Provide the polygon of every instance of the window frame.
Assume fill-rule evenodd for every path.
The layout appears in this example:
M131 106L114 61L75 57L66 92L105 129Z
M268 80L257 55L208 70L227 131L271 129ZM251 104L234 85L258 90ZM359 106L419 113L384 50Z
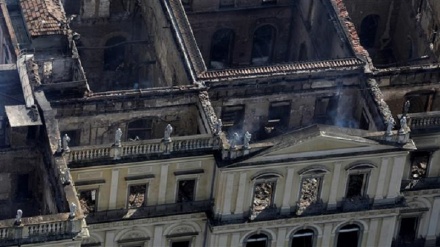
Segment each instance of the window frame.
M409 179L419 179L428 177L429 170L431 167L433 153L432 151L424 150L423 149L421 150L414 151L410 153L410 162L409 175L408 173ZM416 154L420 154L423 155L423 154L427 155L427 162L424 176L418 177L420 178L414 178L413 176L412 169L413 165L414 167L415 159L418 158Z
M293 239L295 238L295 234L300 231L307 230L311 231L313 233L312 236L312 247L315 247L317 243L317 240L318 234L316 230L312 228L306 227L308 228L301 228L297 229L291 233L290 237L289 238L289 247L293 247Z
M362 239L364 236L363 232L364 230L363 225L355 222L351 223L347 223L342 225L338 227L335 233L334 242L334 247L338 247L338 242L341 229L347 226L353 225L357 226L359 230L357 231L359 232L358 239L358 243L356 247L361 247L362 245Z
M354 168L350 170L348 170L346 181L346 184L345 189L344 198L348 199L358 197L356 196L354 196L348 197L347 194L349 190L349 188L350 176L357 175L364 175L363 182L361 190L361 195L359 195L359 197L363 198L367 196L368 196L368 191L371 169L358 169Z
M144 182L141 181L143 180L138 180L136 181L127 181L126 203L125 208L128 209L135 209L145 207L148 205L148 197L150 186L150 181L148 180ZM142 205L138 207L129 207L129 203L130 187L133 186L138 186L140 185L145 185L146 187L144 195L144 201Z
M140 140L146 140L153 139L153 119L148 117L146 118L133 119L129 122L127 122L125 130L125 137L126 141L129 141L130 137L132 139L129 132L132 131L144 131L145 133L149 133L149 137L148 138L148 134L146 139L141 139L139 136ZM148 121L149 123L149 127L131 128L130 129L130 124L136 122L136 121ZM145 123L147 122L143 122Z
M91 186L76 186L77 188L78 200L80 200L80 196L81 192L86 191L96 190L95 195L95 210L93 212L89 212L89 214L92 213L98 212L99 200L100 196L99 195L99 190L100 192L99 186L93 185Z
M179 175L176 179L176 184L175 189L176 187L175 194L175 203L180 203L196 202L197 200L198 185L200 178L200 176L188 175ZM186 180L194 180L193 197L194 197L192 201L185 201L187 202L181 201L179 202L179 187L180 181L184 181Z
M273 55L277 37L277 28L273 25L269 23L268 23L261 25L256 28L255 29L253 33L252 40L252 47L250 59L250 64L254 66L264 66L272 63L273 61ZM271 38L269 46L268 59L263 63L258 63L253 60L256 58L258 57L254 57L254 49L256 42L256 34L258 30L263 28L266 27L270 27L272 32L271 34ZM260 57L262 56L257 56Z
M221 118L223 126L223 131L227 133L229 134L227 135L231 135L234 133L228 133L231 131L237 130L242 130L245 119L246 110L244 109L246 108L244 104L240 104L238 105L227 105L222 107L221 114ZM231 112L234 112L234 117L235 115L234 121L229 121L229 118L225 118L225 114L231 114ZM238 115L239 117L236 116Z
M263 183L273 183L272 193L271 196L270 200L270 204L262 210L257 214L254 216L257 217L262 212L267 209L276 208L276 204L275 201L276 199L277 185L279 177L276 175L269 174L267 175L263 174L253 179L252 182L253 182L251 187L252 191L250 201L250 213L249 217L250 219L253 215L254 211L254 201L255 195L256 197L255 190L257 185Z
M268 233L264 231L258 232L253 232L249 234L248 235L243 241L243 247L246 247L249 242L257 242L255 241L249 241L249 240L252 236L259 235L265 235L267 237L266 240L266 246L264 247L271 247L272 237L271 239L271 234Z

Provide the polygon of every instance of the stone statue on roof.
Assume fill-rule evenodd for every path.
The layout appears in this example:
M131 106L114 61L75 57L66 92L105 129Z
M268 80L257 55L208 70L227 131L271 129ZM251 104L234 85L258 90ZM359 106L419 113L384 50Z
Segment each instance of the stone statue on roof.
M230 141L230 147L231 149L235 149L236 147L237 141L239 140L239 136L238 133L235 132L232 137Z
M168 124L165 129L164 134L164 141L167 142L171 142L171 134L173 131L173 127L169 124Z
M118 128L115 133L115 146L117 147L121 147L121 142L122 132L120 128Z
M395 121L393 117L391 115L388 119L387 124L386 136L392 136L392 131L395 125Z
M218 135L222 132L222 120L220 119L219 118L215 125L215 134Z
M404 105L403 117L404 115L405 117L408 113L410 108L410 102L411 101L407 100Z
M251 139L252 135L253 134L250 134L247 130L244 136L244 142L243 146L245 149L249 149L250 148L249 143Z
M20 225L22 221L22 215L23 213L21 209L18 209L17 212L15 222L16 225Z
M69 152L70 150L69 146L68 145L68 144L71 140L69 136L66 133L63 137L62 142L62 147L65 152Z
M72 201L70 205L69 203L69 208L70 212L69 214L69 218L74 218L76 215L76 209L77 207L75 203L73 202Z

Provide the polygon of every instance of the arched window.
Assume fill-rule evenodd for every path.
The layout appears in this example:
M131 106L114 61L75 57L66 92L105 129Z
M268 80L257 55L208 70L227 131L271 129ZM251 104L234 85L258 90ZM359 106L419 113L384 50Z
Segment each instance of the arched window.
M253 40L252 55L251 60L252 64L257 65L263 65L269 63L271 59L274 41L275 41L275 32L276 32L274 27L270 25L265 25L258 28L254 33Z
M234 42L234 32L230 29L223 29L216 31L212 38L211 44L210 63L210 67L216 69L221 69L230 66L231 62L232 54L232 49Z
M370 48L374 47L380 18L378 15L368 15L363 19L361 23L360 40L361 44L366 48Z
M358 225L354 224L349 224L339 229L337 233L337 246L335 247L355 247L360 246L361 234L361 229Z
M125 48L124 44L120 44L126 41L125 37L119 36L115 36L117 37L110 38L105 44L106 49L104 51L104 70L111 71L113 71L123 64L125 56Z
M314 245L315 233L313 230L309 229L305 229L297 231L292 235L291 246L292 247L313 247Z
M269 247L269 238L266 234L260 233L261 234L256 234L252 235L245 240L245 247Z

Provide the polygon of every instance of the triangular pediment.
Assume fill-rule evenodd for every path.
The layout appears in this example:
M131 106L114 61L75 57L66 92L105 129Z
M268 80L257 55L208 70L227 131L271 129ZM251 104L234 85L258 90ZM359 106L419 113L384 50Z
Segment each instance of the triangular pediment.
M352 149L367 148L372 145L378 145L363 138L359 140L352 140L335 137L327 136L316 136L307 139L294 142L290 145L273 151L266 154L265 156L272 155L294 154L297 153L320 152L330 151L337 150Z

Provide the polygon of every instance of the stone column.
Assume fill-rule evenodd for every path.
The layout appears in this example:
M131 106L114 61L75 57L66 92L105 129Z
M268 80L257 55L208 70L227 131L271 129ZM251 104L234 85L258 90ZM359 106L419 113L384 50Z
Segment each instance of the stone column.
M328 209L331 210L336 208L337 204L337 194L339 191L338 186L339 188L341 164L340 163L336 163L334 166L334 170L332 176L331 186L329 198L328 203Z
M226 189L224 199L223 209L222 212L223 216L226 215L230 215L231 213L231 207L233 192L234 174L235 173L229 173L228 175L227 173L226 184Z
M229 246L234 247L241 247L240 240L240 233L236 232L232 234L231 243L231 245Z
M286 238L286 232L287 234L286 228L280 228L278 229L277 240L276 247L283 247L285 246Z
M386 181L385 181L387 178L387 174L389 159L387 158L382 158L381 166L380 167L378 181L374 199L376 204L376 200L381 200L385 197L383 195L384 189L384 185Z
M377 246L391 246L395 228L396 224L396 216L390 216L392 217L387 217L382 219L382 226L380 230L381 234L379 240L379 242Z
M160 182L159 191L158 204L164 204L166 201L167 180L168 176L168 165L163 165L161 166L160 177Z
M246 172L242 172L240 175L239 182L238 192L236 204L235 209L235 214L242 214L243 212L243 206L245 199L245 193L247 185L247 174Z
M291 205L290 204L293 185L294 168L289 168L287 172L287 176L286 178L284 191L283 200L282 204L281 213L290 213L290 209Z
M400 195L400 186L403 176L405 161L406 157L402 155L402 156L399 157L395 157L394 160L393 168L391 173L391 177L389 182L389 186L387 195L386 199L393 199Z
M114 209L116 209L118 190L119 173L119 169L112 169L111 183L109 200L109 204L108 208L109 210Z
M369 227L369 230L367 236L364 237L367 237L367 246L378 246L377 243L377 236L379 221L379 219L378 219L374 218L376 219L371 219Z
M109 230L111 231L106 231L105 234L105 241L104 246L115 246L114 237L115 239L115 231L113 230Z
M152 239L154 247L159 246L166 246L166 243L163 243L163 226L159 225L156 225L154 229L154 238Z

